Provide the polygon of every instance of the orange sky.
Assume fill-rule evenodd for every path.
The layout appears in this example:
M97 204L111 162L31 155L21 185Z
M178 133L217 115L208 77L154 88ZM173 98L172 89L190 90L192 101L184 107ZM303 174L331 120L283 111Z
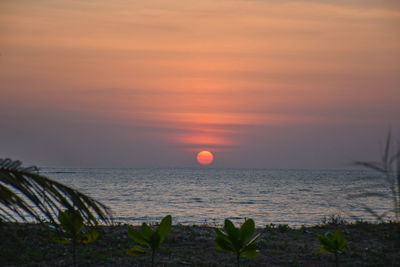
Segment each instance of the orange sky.
M193 166L196 152L206 149L216 152L214 166L273 167L339 167L345 160L379 150L376 145L384 136L390 124L395 132L400 127L400 31L400 1L354 1L277 1L195 0L123 1L6 1L0 2L0 106L2 129L0 136L1 157L12 156L35 164L68 166Z

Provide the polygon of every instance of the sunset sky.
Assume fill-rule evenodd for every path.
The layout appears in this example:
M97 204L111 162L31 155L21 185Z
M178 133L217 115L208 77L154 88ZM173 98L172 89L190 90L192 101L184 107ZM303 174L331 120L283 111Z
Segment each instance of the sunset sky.
M317 168L346 168L352 160L378 159L388 128L400 141L400 1L368 0L329 1L317 0L292 1L288 0L186 0L106 1L2 0L0 6L0 158L9 157L40 166L93 167L197 167L196 156L201 149L214 152L213 167Z

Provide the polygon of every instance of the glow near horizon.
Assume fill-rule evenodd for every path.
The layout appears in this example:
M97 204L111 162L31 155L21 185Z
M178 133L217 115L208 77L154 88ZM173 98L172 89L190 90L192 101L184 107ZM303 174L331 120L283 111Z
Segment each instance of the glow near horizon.
M111 3L107 1L43 1L29 2L3 1L0 5L1 91L3 96L0 100L3 127L1 135L4 156L13 156L33 163L52 165L77 165L192 166L195 162L195 154L203 149L224 154L217 166L300 167L327 167L333 159L339 164L338 156L355 157L374 151L389 125L396 130L399 125L400 71L400 8L396 1L348 1L344 3L325 1L189 1L118 1ZM164 153L172 156L168 160L156 155Z

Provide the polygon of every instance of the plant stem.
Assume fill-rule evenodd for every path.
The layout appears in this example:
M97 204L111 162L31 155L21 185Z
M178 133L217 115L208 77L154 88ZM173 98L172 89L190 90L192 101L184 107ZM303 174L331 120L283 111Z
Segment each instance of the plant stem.
M338 253L333 254L335 255L335 263L336 267L339 267L339 262Z
M154 257L155 251L153 248L152 253L152 262L151 266L154 267Z
M72 238L72 248L73 262L73 266L75 267L77 266L76 261L76 242L75 238Z

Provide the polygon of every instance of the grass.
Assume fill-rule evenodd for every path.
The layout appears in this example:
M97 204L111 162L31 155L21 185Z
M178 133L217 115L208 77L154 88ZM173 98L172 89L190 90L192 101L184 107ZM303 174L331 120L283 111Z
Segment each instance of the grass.
M350 245L345 254L341 256L341 266L399 266L400 258L400 225L396 223L386 223L374 224L362 222L348 223L341 221L330 220L324 224L296 229L286 226L270 225L264 229L259 228L255 231L262 234L258 242L261 253L254 259L241 259L241 266L334 266L333 256L320 253L317 248L319 244L316 235L335 230L339 228ZM72 262L70 247L53 242L49 236L50 232L44 225L23 223L6 223L0 226L0 266L70 266ZM212 227L203 225L199 226L191 226L175 225L166 239L157 256L156 266L235 266L235 257L217 251L215 245L215 233ZM127 234L128 225L122 224L114 226L101 226L98 230L100 234L99 239L92 244L80 245L77 250L78 266L147 266L151 261L150 256L137 257L133 258L124 252L134 244Z

